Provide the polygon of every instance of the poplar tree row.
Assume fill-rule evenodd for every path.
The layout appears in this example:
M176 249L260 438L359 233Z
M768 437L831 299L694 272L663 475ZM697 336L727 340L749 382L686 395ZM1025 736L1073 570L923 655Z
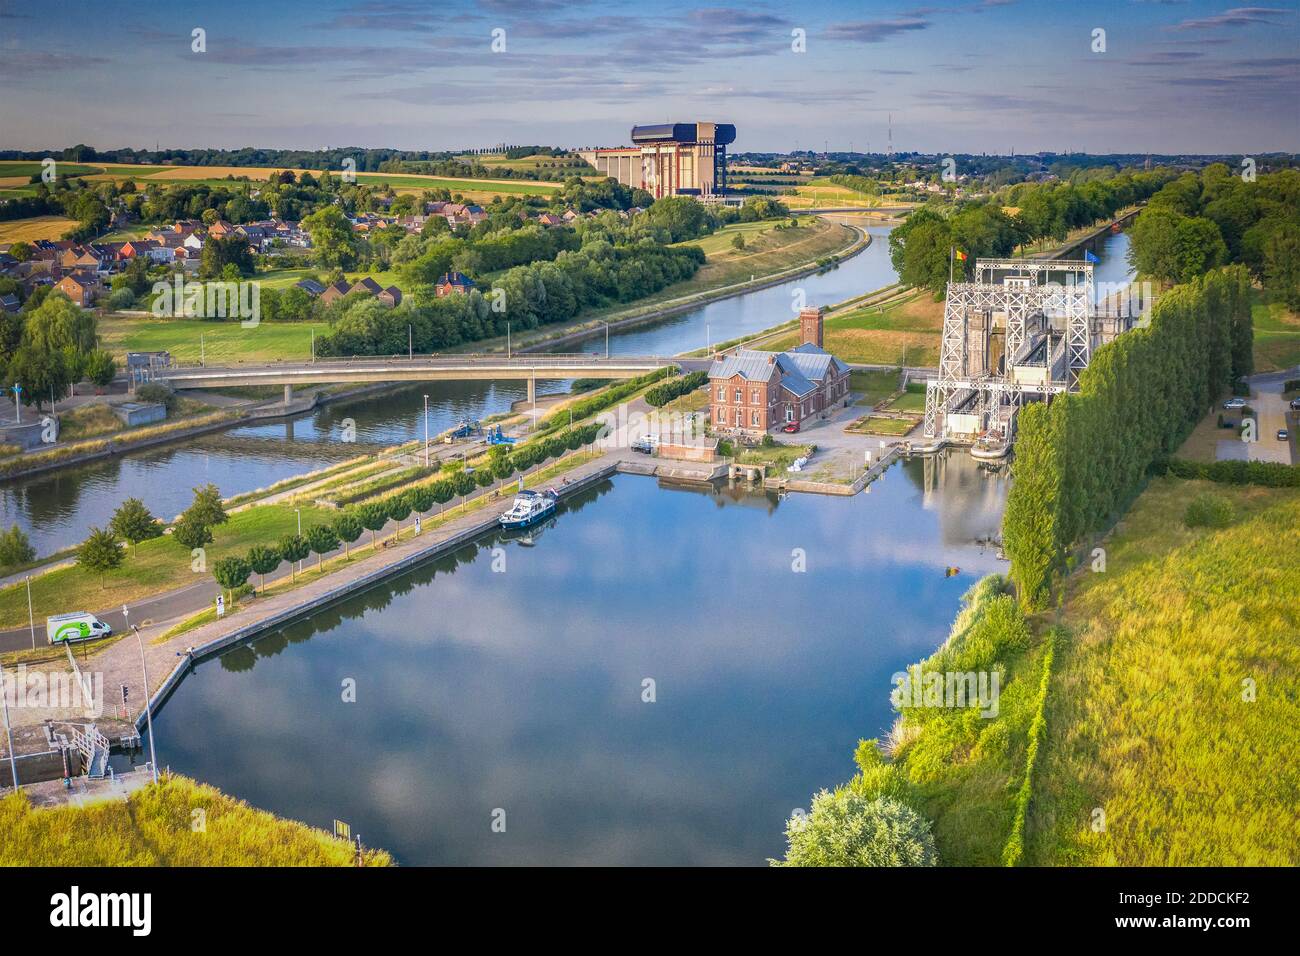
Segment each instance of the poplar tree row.
M1086 534L1100 529L1129 505L1153 463L1168 459L1231 382L1250 373L1252 333L1248 271L1239 266L1205 274L1164 294L1152 310L1149 327L1133 329L1096 351L1080 379L1080 392L1029 405L1020 412L1012 485L1003 522L1004 544L1022 600L1031 609L1044 607L1056 579L1069 567L1068 553Z

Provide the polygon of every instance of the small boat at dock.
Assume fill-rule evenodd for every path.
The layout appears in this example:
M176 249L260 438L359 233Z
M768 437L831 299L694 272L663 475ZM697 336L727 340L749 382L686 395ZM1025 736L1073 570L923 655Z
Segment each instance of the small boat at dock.
M508 530L526 528L545 520L555 514L559 497L551 488L540 492L526 489L518 492L510 509L498 517L500 527Z

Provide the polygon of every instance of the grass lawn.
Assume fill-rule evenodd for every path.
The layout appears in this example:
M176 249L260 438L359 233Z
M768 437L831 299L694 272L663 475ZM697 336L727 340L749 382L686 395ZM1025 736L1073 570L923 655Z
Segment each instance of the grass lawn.
M0 831L6 835L0 846L0 866L96 866L350 866L356 864L356 847L323 831L261 811L210 786L180 776L168 774L124 797L75 806L33 808L21 791L0 799ZM391 866L391 857L383 850L364 850L363 862L369 866ZM203 811L204 828L199 832L192 825L196 808Z
M1026 836L1026 863L1041 865L1294 866L1300 862L1300 773L1296 729L1300 724L1300 602L1300 494L1294 490L1231 486L1164 478L1153 481L1105 545L1106 572L1078 571L1067 583L1062 617L1069 636L1059 648ZM1231 501L1236 520L1223 529L1186 528L1183 518L1189 499L1208 492ZM1093 826L1098 808L1104 813L1104 829Z
M942 325L943 303L934 301L927 293L912 293L892 300L885 304L868 306L826 319L824 326L825 348L847 362L855 364L930 366L937 364ZM787 335L766 341L761 347L767 350L782 351L798 345L798 333L796 329Z
M920 418L892 418L870 415L866 415L859 418L846 427L846 431L855 434L862 434L881 435L898 437L908 434L920 423Z
M758 446L740 449L736 456L736 462L743 464L765 464L771 466L774 471L783 471L797 458L811 455L811 446L804 444L785 444L778 442L769 447Z
M1254 330L1254 363L1257 371L1272 371L1290 368L1300 364L1300 314L1289 310L1280 302L1262 302L1258 294L1251 310Z
M747 245L773 229L775 221L760 221L749 223L736 223L728 225L701 239L691 240L673 244L677 246L697 245L703 250L708 257L735 251L732 244L737 235L743 236ZM743 253L748 250L738 250Z
M916 413L923 413L925 408L926 387L924 383L916 382L911 382L904 393L886 406L889 410L894 411Z
M59 216L39 216L0 222L0 243L12 243L22 241L29 243L40 240L58 240L67 232L79 224L76 220Z
M747 234L747 247L742 250L732 249L729 237L721 250L709 254L706 262L691 279L674 284L653 295L638 300L634 303L616 306L604 312L624 312L656 305L665 301L704 292L776 273L841 252L853 243L856 233L846 227L821 220L811 221L804 219L805 224L797 228L759 232L752 242ZM602 311L585 314L583 319L601 316ZM698 245L705 240L698 240L690 244Z
M296 532L296 514L289 505L267 505L252 508L230 515L228 522L213 529L214 542L206 547L207 572L192 572L190 553L168 536L143 542L127 553L121 567L105 575L102 587L100 577L75 566L58 569L31 579L33 610L36 620L71 610L103 610L202 580L212 581L210 570L217 559L232 554L245 554L253 544L274 545L282 536ZM0 629L24 626L29 622L25 588L21 584L0 590ZM304 531L312 525L329 521L336 512L304 505L301 509ZM158 516L169 521L173 516Z
M111 316L100 320L98 327L102 346L120 358L128 351L169 350L177 361L199 361L201 353L208 364L238 361L250 362L295 358L308 359L311 353L312 331L319 337L329 329L324 322L281 323L263 322L254 328L244 329L237 320L225 321L185 319L128 318Z
M861 395L854 404L865 406L873 406L887 398L897 390L900 380L900 370L853 370L850 374L850 388L853 393Z

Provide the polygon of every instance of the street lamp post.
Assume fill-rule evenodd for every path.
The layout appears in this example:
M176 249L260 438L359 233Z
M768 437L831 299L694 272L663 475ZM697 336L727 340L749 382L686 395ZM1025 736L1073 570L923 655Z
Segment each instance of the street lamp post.
M429 396L425 393L424 397L424 467L429 468L429 445L428 422L428 400Z
M31 638L32 650L36 650L36 645L34 625L34 618L32 600L30 586L30 575L26 575L25 579L27 596L27 600L29 608L29 623Z
M146 660L143 641L137 626L131 624L131 629L136 634L141 657L147 727L150 740L150 759L152 770L153 783L158 783L158 773L155 744L155 737L152 725L152 711Z
M21 424L21 415L19 398L22 390L22 386L16 382L12 387L14 393L16 424Z
M294 508L297 519L297 535L301 538L301 512L299 508ZM300 558L299 564L298 573L302 573L303 567L303 563Z
M609 323L605 322L605 356L607 360L610 357L609 346Z

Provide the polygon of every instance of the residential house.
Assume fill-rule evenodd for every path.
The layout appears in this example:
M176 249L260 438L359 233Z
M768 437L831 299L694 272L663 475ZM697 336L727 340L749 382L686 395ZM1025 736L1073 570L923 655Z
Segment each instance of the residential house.
M435 285L435 292L437 297L443 297L453 294L466 294L473 288L474 284L467 276L457 271L451 271L442 275Z
M823 348L823 319L819 309L809 307L800 313L801 345L781 353L742 349L716 357L709 371L711 417L715 428L758 433L793 422L802 422L848 397L849 385L849 367Z
M21 303L17 295L12 293L8 293L0 297L0 310L12 314L19 312L21 307Z
M341 299L348 294L352 287L345 279L341 279L325 288L318 298L321 304L327 306Z
M56 284L55 288L66 295L73 303L85 308L90 307L102 289L102 285L93 274L86 272L77 272L65 276Z
M325 286L314 280L310 279L305 279L295 283L295 287L300 288L313 298L321 296L325 291Z
M349 290L349 292L363 292L369 295L377 295L384 289L372 278L368 276L356 281Z
M402 293L400 289L395 286L389 286L378 294L378 300L391 309L401 304L402 299Z

